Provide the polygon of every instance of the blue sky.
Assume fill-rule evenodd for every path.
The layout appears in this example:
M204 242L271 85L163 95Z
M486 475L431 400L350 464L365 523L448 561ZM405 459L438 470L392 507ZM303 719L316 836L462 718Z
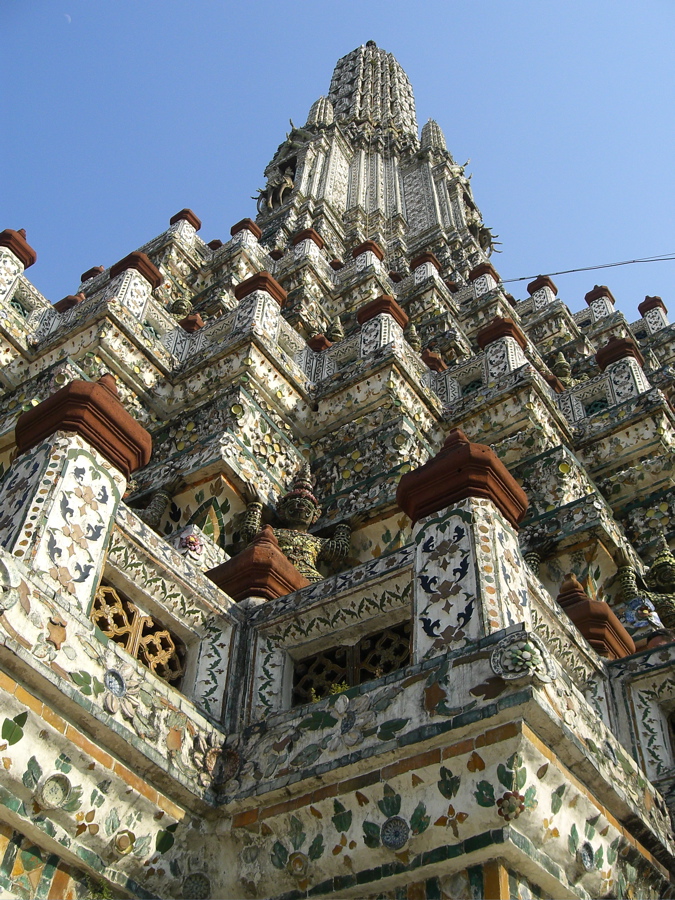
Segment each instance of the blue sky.
M336 59L370 39L394 53L412 81L420 126L430 117L437 120L458 163L470 158L473 191L484 218L504 244L492 261L504 279L675 251L673 162L675 63L675 6L668 0L563 0L421 0L416 4L394 0L308 0L228 2L221 0L0 0L0 31L4 64L1 227L25 228L39 261L27 274L52 302L77 289L80 273L94 265L109 265L165 229L172 214L188 205L203 219L202 237L227 239L231 224L256 212L251 196L264 181L262 173L288 128L288 119L302 125L312 102L327 91ZM675 261L556 277L560 296L575 310L583 308L583 295L597 283L608 283L629 319L637 318L636 305L648 294L660 294L675 315ZM510 286L517 298L526 297L525 283Z

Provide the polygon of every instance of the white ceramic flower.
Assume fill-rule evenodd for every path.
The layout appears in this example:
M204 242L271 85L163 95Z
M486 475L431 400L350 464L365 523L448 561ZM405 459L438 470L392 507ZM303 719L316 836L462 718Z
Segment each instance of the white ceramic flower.
M348 698L342 693L337 699L331 710L338 718L338 723L334 732L328 739L326 743L326 749L333 751L339 750L343 746L347 748L353 747L363 742L364 738L364 732L375 725L376 717L371 707L371 698L366 695Z
M113 715L120 711L127 720L132 721L139 702L138 695L142 684L142 680L131 666L123 663L116 658L111 667L106 668L103 677L103 682L105 689L103 704L106 711Z
M98 663L103 669L102 683L105 689L103 699L103 705L106 711L112 715L120 712L125 719L132 721L139 704L139 695L143 680L134 667L124 661L113 651L108 648L96 645L83 635L78 635L81 644L87 655Z

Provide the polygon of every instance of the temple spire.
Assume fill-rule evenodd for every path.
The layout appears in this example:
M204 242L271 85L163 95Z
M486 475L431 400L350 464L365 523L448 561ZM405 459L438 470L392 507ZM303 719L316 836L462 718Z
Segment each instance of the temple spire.
M405 273L422 252L432 252L446 278L463 285L470 271L487 260L493 248L493 236L484 224L463 167L456 165L439 124L431 119L423 127L420 141L412 88L405 72L393 55L369 40L340 59L335 67L328 94L313 102L304 127L293 126L265 169L266 185L258 189L258 217L262 246L279 258L295 245L296 236L311 229L320 239L328 260L346 261L354 250L370 239L378 244L387 259L385 270Z
M329 95L337 120L343 123L354 122L358 124L367 123L374 127L389 128L417 137L418 130L413 92L407 76L393 55L377 47L374 41L369 41L338 61L333 74Z

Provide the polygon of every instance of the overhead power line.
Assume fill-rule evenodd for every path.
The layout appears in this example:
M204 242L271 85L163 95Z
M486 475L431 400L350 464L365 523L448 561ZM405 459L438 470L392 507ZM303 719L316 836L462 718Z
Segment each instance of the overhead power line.
M510 283L533 280L543 274L549 277L560 275L601 269L629 265L640 263L647 263L661 261L675 261L675 252L667 254L643 258L605 264L577 268L549 273L540 273L536 275L532 275L509 279L502 279L500 283Z

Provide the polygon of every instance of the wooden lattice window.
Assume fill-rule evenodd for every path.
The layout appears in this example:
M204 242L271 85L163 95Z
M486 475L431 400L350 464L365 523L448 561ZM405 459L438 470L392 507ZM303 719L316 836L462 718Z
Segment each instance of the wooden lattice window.
M466 384L462 386L462 396L466 396L479 390L483 387L483 382L482 378L476 378Z
M28 319L30 312L19 299L13 298L10 302L10 306L24 319Z
M125 596L109 585L102 584L96 592L90 618L101 631L161 678L176 686L184 673L185 647L182 641L169 631L158 620L142 611Z
M410 661L410 644L411 626L409 621L361 638L354 646L341 645L296 662L294 669L292 706L314 701L348 688L383 676L406 666Z
M608 401L606 397L598 397L585 405L584 410L587 417L589 417L608 409Z

